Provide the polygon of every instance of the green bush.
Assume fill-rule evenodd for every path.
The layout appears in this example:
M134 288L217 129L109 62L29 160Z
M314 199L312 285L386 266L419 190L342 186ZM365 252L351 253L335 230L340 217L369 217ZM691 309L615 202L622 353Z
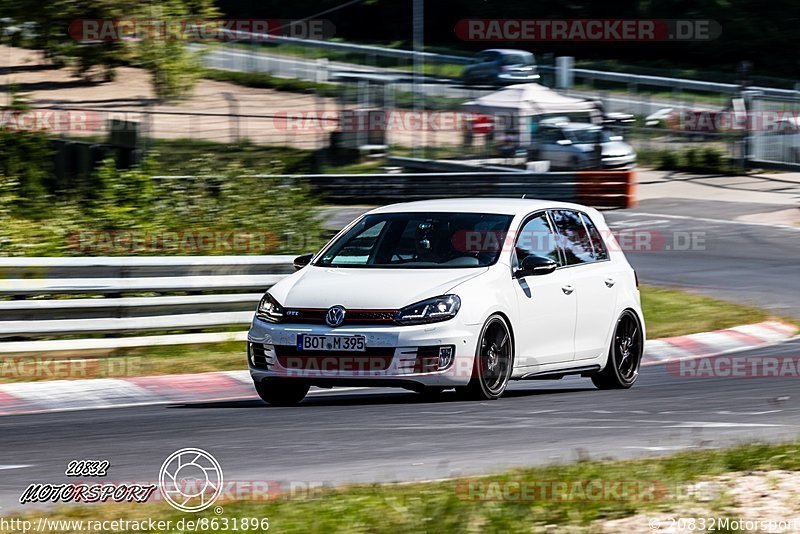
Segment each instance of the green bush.
M664 170L678 170L680 167L680 158L677 152L671 151L663 151L660 158L660 163L658 168Z
M16 209L31 213L37 212L44 204L48 182L52 177L52 153L47 135L41 132L0 128L0 175L4 177L2 192L6 199L7 207L11 209Z
M91 200L75 193L47 198L48 208L35 220L17 206L16 179L0 175L0 256L41 255L129 255L134 251L142 255L248 254L297 253L317 250L322 243L322 231L315 202L306 184L271 176L255 177L252 172L235 163L220 165L210 157L187 160L182 167L183 178L158 178L159 171L152 158L133 170L117 170L113 160L106 161L93 178L95 190ZM137 231L144 235L163 235L168 232L174 233L233 232L253 236L249 245L232 250L223 246L207 248L174 246L164 247L152 246L152 241L142 247L104 245L95 247L78 246L77 239L83 234L109 236L122 231ZM277 163L272 172L284 171Z
M685 151L685 168L688 170L698 170L700 167L700 163L698 150L691 148Z
M702 155L702 166L707 170L713 172L723 172L723 157L720 151L716 150L712 146L703 150Z

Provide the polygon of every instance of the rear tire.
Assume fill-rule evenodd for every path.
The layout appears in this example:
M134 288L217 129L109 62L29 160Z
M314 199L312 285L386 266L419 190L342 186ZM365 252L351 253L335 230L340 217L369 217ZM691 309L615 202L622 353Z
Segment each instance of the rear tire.
M513 368L514 355L513 344L509 327L502 316L496 314L489 317L484 325L480 334L473 366L472 377L468 385L461 391L468 399L477 400L493 400L502 396L508 384Z
M591 379L594 385L600 390L623 389L628 389L634 384L638 377L641 358L643 353L644 341L640 322L634 311L626 310L617 321L609 350L608 360L604 369L592 375Z
M309 385L278 381L266 381L254 382L255 389L262 400L274 406L293 406L299 404L305 397L309 389Z

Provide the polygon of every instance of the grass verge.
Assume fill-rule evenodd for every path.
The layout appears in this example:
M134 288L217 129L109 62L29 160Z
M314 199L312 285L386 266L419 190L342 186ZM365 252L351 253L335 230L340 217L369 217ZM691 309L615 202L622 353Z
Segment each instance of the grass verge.
M641 290L643 311L647 328L647 338L652 339L717 330L739 325L761 322L769 318L770 314L765 310L687 292L682 290L644 286Z
M119 350L101 356L73 360L59 368L54 365L38 366L30 365L28 357L12 358L0 358L0 383L47 380L62 378L109 378L131 376L146 376L195 372L242 370L246 368L244 342L226 342L209 344L149 347ZM642 303L647 326L648 338L652 339L720 329L766 320L770 314L762 310L673 289L642 287Z
M733 511L733 499L720 484L716 485L714 498L698 503L698 495L687 490L687 485L727 473L800 470L800 442L781 444L747 444L728 449L685 452L666 457L621 461L579 461L569 464L522 469L476 478L396 485L365 485L307 491L260 494L246 500L221 500L222 515L217 515L210 509L199 514L182 514L162 503L138 505L101 505L89 507L62 507L45 513L52 520L138 520L144 518L171 520L172 526L163 532L179 532L175 526L179 520L207 520L213 527L214 521L248 518L268 518L270 531L289 532L358 532L381 533L408 532L559 532L547 525L588 527L596 532L599 521L629 517L638 514L661 516L681 510L701 508L720 517ZM628 482L640 488L656 487L657 491L629 492L626 497L592 496L573 491L592 483L607 487ZM42 512L33 511L17 517L36 521ZM532 490L524 495L522 488L550 488L554 491ZM646 517L640 531L648 531Z

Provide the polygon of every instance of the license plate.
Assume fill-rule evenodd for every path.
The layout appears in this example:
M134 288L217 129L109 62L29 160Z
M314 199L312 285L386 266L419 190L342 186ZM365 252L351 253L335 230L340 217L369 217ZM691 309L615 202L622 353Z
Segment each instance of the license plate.
M297 351L337 351L364 352L366 349L366 341L364 336L358 335L317 335L299 334L297 337Z

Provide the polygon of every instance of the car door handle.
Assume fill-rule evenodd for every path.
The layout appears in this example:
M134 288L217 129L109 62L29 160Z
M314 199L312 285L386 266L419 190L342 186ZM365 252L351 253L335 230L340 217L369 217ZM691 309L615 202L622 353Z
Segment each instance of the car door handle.
M604 281L605 285L609 288L613 287L615 283L615 280L612 278L606 278Z
M566 295L570 295L574 290L574 286L570 285L564 285L566 286L562 286L562 290Z

